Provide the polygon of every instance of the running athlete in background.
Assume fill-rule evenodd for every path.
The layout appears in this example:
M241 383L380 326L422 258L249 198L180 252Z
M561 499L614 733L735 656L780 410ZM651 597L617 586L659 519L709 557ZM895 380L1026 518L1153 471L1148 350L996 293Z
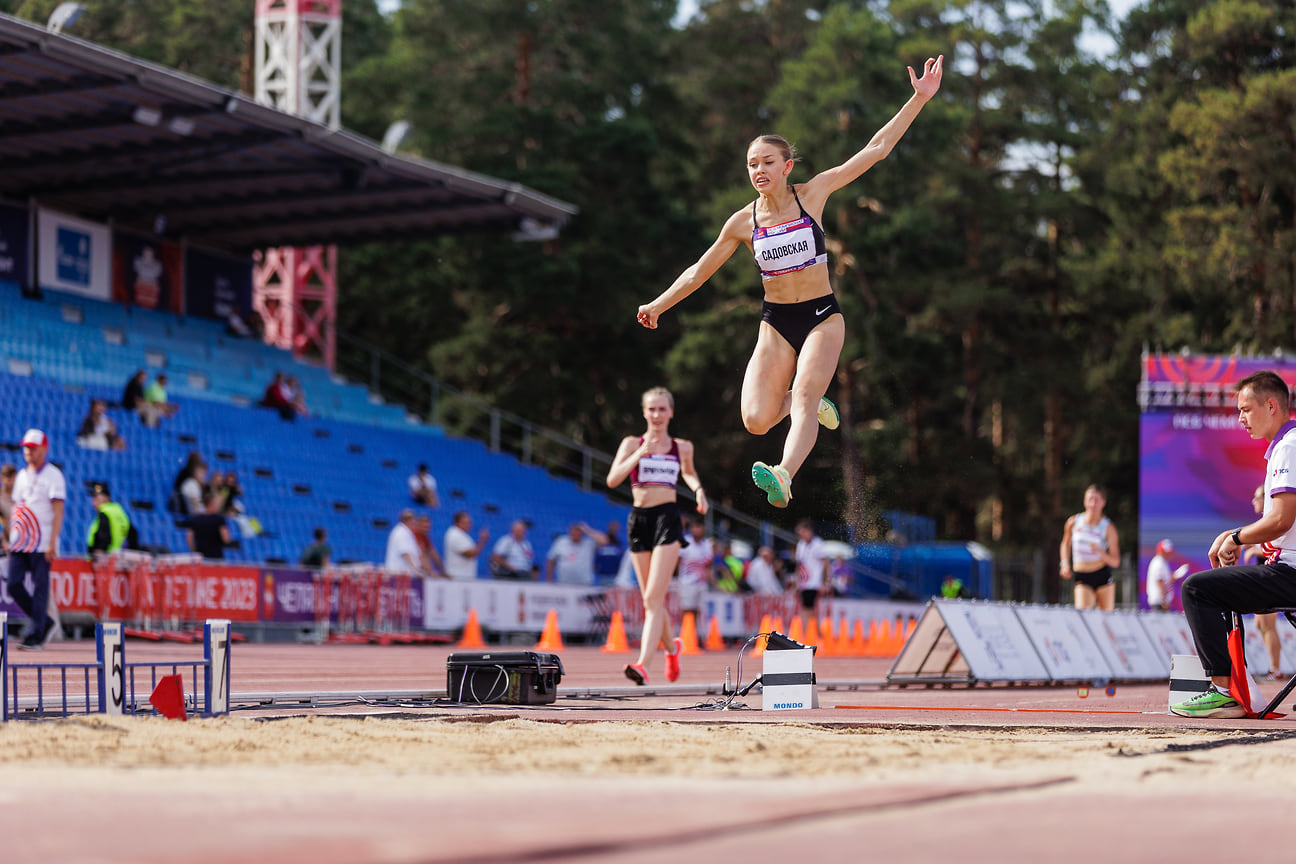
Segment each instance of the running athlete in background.
M1074 602L1077 609L1098 608L1109 612L1115 607L1115 590L1112 569L1120 565L1119 543L1116 528L1104 514L1106 500L1103 491L1095 484L1086 489L1084 497L1084 512L1071 516L1065 524L1060 551L1060 575L1065 580L1074 579Z
M658 386L642 394L642 407L647 426L644 435L624 437L607 475L607 485L612 489L627 479L631 480L633 508L628 520L628 546L644 605L644 618L638 662L625 666L626 677L640 685L648 683L647 666L659 644L666 652L666 680L670 681L680 678L680 640L674 637L664 603L677 562L684 533L675 490L681 478L694 494L698 513L705 514L708 509L707 497L694 467L694 448L691 442L669 436L668 427L673 414L673 398L669 391Z
M793 186L787 182L797 157L791 145L780 136L762 135L749 144L747 159L748 178L759 195L755 202L730 216L714 244L661 295L638 310L638 322L648 329L657 328L659 316L701 287L742 244L750 248L763 277L764 301L757 342L744 377L740 409L746 430L761 436L789 415L791 422L779 464L754 463L751 476L773 506L786 507L792 498L791 481L814 446L820 424L834 430L840 422L835 406L823 396L836 370L845 335L844 321L830 283L824 234L821 227L823 210L830 194L852 182L889 154L928 100L939 90L943 71L943 56L926 61L921 79L908 69L914 95L865 147L841 165L823 171L805 183Z

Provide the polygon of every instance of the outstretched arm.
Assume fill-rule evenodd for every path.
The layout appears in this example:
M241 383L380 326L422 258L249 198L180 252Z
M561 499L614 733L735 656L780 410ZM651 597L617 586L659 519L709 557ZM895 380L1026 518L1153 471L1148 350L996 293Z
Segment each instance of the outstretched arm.
M939 90L943 74L943 54L934 59L930 58L925 62L922 76L918 77L912 67L907 67L914 94L895 116L876 133L865 147L841 165L822 172L806 184L808 190L817 191L814 187L821 187L823 196L852 182L888 155L904 134L923 107Z
M684 271L669 288L650 303L639 307L637 317L639 323L649 329L656 329L658 317L695 291L711 277L732 255L742 241L745 230L750 230L747 211L739 211L729 218L717 239L695 264Z

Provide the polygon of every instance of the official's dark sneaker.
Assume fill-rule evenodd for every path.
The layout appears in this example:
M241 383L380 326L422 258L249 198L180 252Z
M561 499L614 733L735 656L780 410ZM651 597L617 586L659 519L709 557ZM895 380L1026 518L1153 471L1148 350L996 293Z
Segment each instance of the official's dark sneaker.
M23 638L18 647L22 650L36 651L43 650L44 646L44 640L38 635L34 633Z

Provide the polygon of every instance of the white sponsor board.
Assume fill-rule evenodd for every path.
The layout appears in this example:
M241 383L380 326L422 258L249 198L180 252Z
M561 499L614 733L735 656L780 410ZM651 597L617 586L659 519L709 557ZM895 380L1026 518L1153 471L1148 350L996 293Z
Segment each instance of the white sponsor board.
M1153 647L1167 658L1177 655L1195 655L1195 644L1185 617L1181 613L1169 612L1144 612L1139 614L1139 620Z
M497 632L542 632L549 610L556 612L562 633L583 635L596 631L594 619L599 611L600 591L586 586L477 580L473 581L424 580L424 627L436 630L453 630L463 626L471 610L475 611L481 628Z
M38 281L43 288L77 294L103 300L111 300L111 230L105 225L91 222L46 209L39 209L37 217L38 229Z
M1170 658L1152 643L1141 624L1137 613L1109 612L1091 609L1081 612L1082 617L1112 670L1114 677L1126 680L1153 680L1166 678L1170 671Z
M888 675L889 679L925 679L1022 682L1051 680L1049 674L1011 604L975 601L931 600Z
M1112 670L1075 607L1051 606L1018 606L1014 610L1053 681L1107 681L1113 677Z

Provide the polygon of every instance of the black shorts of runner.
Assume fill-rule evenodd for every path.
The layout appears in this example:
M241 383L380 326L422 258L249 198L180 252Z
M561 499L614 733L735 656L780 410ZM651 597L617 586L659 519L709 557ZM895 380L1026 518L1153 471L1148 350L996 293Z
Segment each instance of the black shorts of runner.
M1098 570L1086 573L1077 572L1073 572L1073 577L1078 584L1083 584L1095 590L1105 585L1112 583L1112 572L1109 566L1105 565Z
M814 611L820 592L816 589L804 589L800 591L800 599L802 610Z
M683 526L677 502L669 502L657 506L646 508L632 508L627 524L628 549L632 552L650 551L656 547L683 541Z
M762 306L762 320L766 322L788 342L795 352L800 352L809 334L819 325L835 314L841 314L840 307L833 293L821 297L797 303L782 304L765 301Z

